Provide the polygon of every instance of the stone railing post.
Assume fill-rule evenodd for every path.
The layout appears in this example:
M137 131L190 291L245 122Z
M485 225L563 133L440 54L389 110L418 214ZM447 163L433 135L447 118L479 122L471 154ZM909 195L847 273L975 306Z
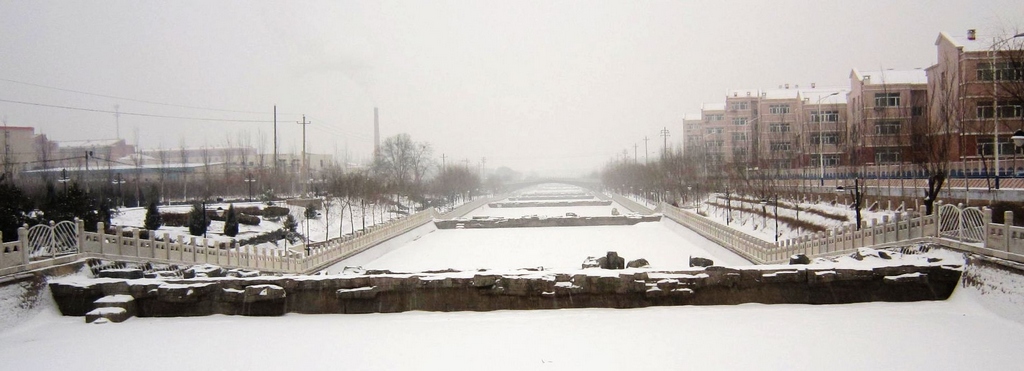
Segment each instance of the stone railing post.
M85 242L85 238L84 236L85 232L84 227L84 221L76 217L74 220L76 227L76 237L78 250L78 254L84 251Z
M105 226L103 222L97 222L97 232L99 239L99 249L98 253L103 255L106 245L105 230Z
M1002 246L1002 251L1009 252L1011 243L1012 242L1011 237L1013 235L1012 231L1013 225L1013 212L1008 210L1004 212L1004 246ZM986 223L985 228L985 245L988 249L988 226Z
M115 229L116 236L115 239L117 247L117 255L122 256L124 255L122 249L123 251L123 240L122 242L123 237L122 232L123 234L123 227L121 226L116 226Z
M28 250L28 229L24 227L19 227L17 231L18 235L18 242L21 253L22 264L28 264L30 261L30 253Z
M994 247L990 245L989 241L991 223L993 223L992 216L993 210L987 207L982 207L983 225L985 229L983 244L987 248L991 249ZM1009 233L1010 229L1006 229L1004 233ZM1006 236L1007 240L1009 239L1009 236ZM1004 218L1004 225L1006 221ZM1012 218L1011 221L1012 224Z

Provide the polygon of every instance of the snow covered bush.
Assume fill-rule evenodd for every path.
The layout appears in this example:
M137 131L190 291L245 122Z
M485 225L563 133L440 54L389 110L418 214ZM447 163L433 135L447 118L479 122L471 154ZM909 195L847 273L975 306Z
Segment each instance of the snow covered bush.
M239 230L239 225L238 220L233 204L231 204L226 214L225 218L223 234L229 237L234 237L238 234Z
M144 221L144 226L146 230L156 230L160 228L163 224L160 212L158 210L157 206L155 202L151 202L147 208L147 210Z

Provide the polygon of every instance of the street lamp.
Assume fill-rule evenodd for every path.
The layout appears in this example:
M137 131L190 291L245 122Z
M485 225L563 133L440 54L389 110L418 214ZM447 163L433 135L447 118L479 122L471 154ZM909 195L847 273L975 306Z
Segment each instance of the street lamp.
M70 179L67 174L67 171L65 167L61 172L61 177L58 181L63 184L63 185L65 196L67 195L67 183Z
M687 191L688 197L694 198L695 199L692 194L692 186L688 185L687 186ZM695 203L695 208L696 206L696 201Z
M1017 178L1016 161L1016 153L1018 148L1024 147L1024 130L1019 129L1010 137L1015 147L1014 156L1014 161L1012 175Z
M839 95L839 92L835 92L828 95L820 97L816 102L819 128L818 140L819 142L819 152L820 176L820 186L824 187L824 176L825 172L823 155L824 157L823 148L824 141L823 122L823 116L821 110L821 101L829 97Z
M1024 33L1020 33L1011 37L998 41L993 40L992 49L990 55L991 61L990 65L991 71L991 76L993 84L993 122L994 126L993 139L994 153L995 159L994 163L995 171L995 177L994 181L995 189L1000 189L1000 146L998 141L999 131L998 125L999 121L998 100L998 94L996 70L996 46L1018 37L1024 37Z
M252 202L252 186L256 179L254 178L252 173L249 173L245 179L244 180L248 185L249 196L248 199L249 202Z
M766 206L768 202L767 196L760 201L760 203L762 207L762 221L763 219L762 226L762 230L767 227L766 226L766 216L767 218L766 207Z
M119 199L119 203L122 208L124 207L123 202L123 198L122 185L126 182L123 178L121 173L117 173L115 178L112 182L113 184L117 184L118 188Z

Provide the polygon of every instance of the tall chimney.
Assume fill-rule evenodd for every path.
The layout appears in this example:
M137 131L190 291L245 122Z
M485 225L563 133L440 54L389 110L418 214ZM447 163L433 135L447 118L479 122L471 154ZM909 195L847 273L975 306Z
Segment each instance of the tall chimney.
M380 136L379 138L379 121L378 108L374 106L374 150L373 152L374 158L375 160L379 153Z

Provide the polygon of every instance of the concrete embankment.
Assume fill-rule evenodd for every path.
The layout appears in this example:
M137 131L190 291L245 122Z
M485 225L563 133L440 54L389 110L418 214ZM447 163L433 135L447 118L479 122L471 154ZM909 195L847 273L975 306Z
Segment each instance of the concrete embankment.
M53 282L49 286L63 315L81 316L96 310L105 297L115 297L130 304L132 314L143 317L190 316L220 314L243 315L282 315L286 313L361 313L414 311L471 311L579 308L630 308L679 305L713 305L751 303L780 304L837 304L876 301L944 300L951 294L960 278L962 267L950 265L905 265L863 269L814 268L810 266L780 266L738 269L719 267L698 268L682 271L659 271L639 269L615 270L592 269L561 272L524 270L499 274L485 271L422 273L367 272L357 275L234 278L220 277L185 279L87 279Z

